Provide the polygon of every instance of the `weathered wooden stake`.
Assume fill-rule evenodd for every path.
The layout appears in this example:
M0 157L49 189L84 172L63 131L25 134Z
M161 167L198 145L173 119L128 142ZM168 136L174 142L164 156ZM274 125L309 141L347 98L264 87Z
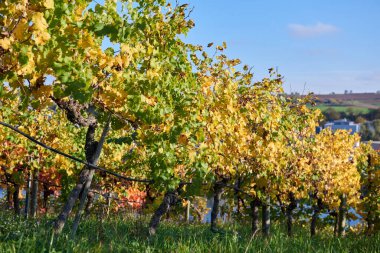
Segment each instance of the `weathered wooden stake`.
M270 235L270 221L271 223L270 216L270 198L269 193L266 197L265 201L262 206L262 231L264 236L267 237Z
M31 174L29 170L28 175L26 187L26 191L25 189L26 193L25 202L24 214L25 218L27 218L29 217L30 201L30 196L31 180Z
M187 200L186 210L186 214L185 219L188 224L190 221L190 208L191 204L190 200Z
M37 169L35 169L33 173L32 187L31 190L31 204L30 213L30 217L35 218L37 214L38 204L38 176L39 174Z
M256 235L259 229L259 206L261 205L261 201L256 197L254 197L250 204L251 208L252 222L252 235Z
M346 219L347 207L347 199L345 194L343 194L340 199L341 199L341 201L339 209L339 213L338 215L339 217L338 222L339 220L338 227L338 236L344 236L345 234Z

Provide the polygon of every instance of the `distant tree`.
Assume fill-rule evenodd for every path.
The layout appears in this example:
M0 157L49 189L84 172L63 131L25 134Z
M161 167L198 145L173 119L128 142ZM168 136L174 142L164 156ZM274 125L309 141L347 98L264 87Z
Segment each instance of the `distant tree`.
M367 122L361 125L360 134L362 138L362 141L371 141L369 140L376 141L380 141L380 119L377 119L371 122Z
M345 115L340 115L344 118L347 118L348 120L355 121L356 117L356 114L354 110L352 109L354 108L349 107L346 112Z
M373 140L376 141L380 141L380 119L377 119L372 122L372 123L374 131L374 133Z
M361 141L368 141L373 139L373 131L371 131L370 122L369 122L362 124L360 128L360 131Z
M341 116L339 112L338 112L333 108L330 107L326 109L324 113L323 113L327 121L337 120L341 118Z
M380 108L372 110L370 110L367 114L367 119L369 120L373 120L380 119Z
M374 110L374 114L373 118L376 119L380 119L380 108L376 109L378 110Z
M366 122L366 119L361 116L357 116L359 117L356 117L355 122L358 123L362 124Z

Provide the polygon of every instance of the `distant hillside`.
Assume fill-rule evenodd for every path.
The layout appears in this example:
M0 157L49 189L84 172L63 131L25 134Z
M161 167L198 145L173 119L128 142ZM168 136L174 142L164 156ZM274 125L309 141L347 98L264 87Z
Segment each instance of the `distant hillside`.
M317 106L322 110L326 109L331 107L339 111L344 111L349 108L355 111L360 112L358 111L364 112L370 109L376 109L380 108L380 93L349 93L347 94L315 94L314 97L316 98Z
M350 94L337 94L319 95L315 94L314 96L316 97L318 102L323 103L340 102L346 104L352 105L356 105L360 104L367 105L369 109L375 109L379 107L380 107L380 93L352 93Z

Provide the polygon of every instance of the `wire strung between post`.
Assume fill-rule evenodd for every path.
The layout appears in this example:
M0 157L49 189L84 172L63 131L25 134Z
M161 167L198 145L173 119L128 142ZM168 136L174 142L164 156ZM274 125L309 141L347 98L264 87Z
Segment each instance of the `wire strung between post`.
M123 179L127 181L146 183L153 183L153 180L145 179L140 179L136 178L126 177L115 172L110 171L101 167L86 162L78 158L53 148L39 141L27 134L13 126L4 122L0 121L0 125L2 125L13 130L14 131L22 135L31 141L42 147L67 158L75 161L85 165L91 168L107 173L119 178Z
M49 146L39 141L15 127L7 123L0 121L0 125L2 125L18 133L40 146L53 152L80 163L94 169L110 174L118 178L120 178L126 181L137 182L146 183L150 184L155 182L154 181L149 179L142 179L127 177L115 172L110 171L104 168L86 162L78 158L71 155L65 153ZM238 191L248 196L250 196L250 194L236 187L225 185L225 187L233 189ZM192 184L192 182L181 182L181 184ZM202 185L207 185L206 183L202 183Z

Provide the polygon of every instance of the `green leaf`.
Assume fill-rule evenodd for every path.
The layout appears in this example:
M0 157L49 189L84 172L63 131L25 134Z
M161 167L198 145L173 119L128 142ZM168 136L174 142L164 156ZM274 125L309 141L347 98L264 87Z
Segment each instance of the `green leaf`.
M34 100L30 102L32 103L31 104L34 109L35 109L39 108L40 104L40 101L38 100Z
M22 65L26 65L28 63L29 59L29 58L26 53L25 53L21 51L18 56L18 59L21 64Z
M114 49L111 47L109 47L104 51L106 55L110 56L114 56Z
M93 29L96 33L97 32L101 31L104 27L105 26L104 23L98 23L94 25Z

